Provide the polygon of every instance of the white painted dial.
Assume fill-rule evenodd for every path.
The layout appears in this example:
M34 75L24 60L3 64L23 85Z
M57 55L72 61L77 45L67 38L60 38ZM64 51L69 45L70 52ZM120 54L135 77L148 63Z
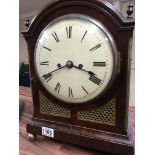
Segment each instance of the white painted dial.
M35 64L37 73L40 80L43 85L47 90L50 93L57 98L65 102L74 103L84 103L93 99L100 95L106 88L110 82L113 74L114 66L114 53L113 49L111 45L111 40L108 36L106 30L100 27L90 18L76 14L61 17L50 23L44 30L39 37L38 41L36 45L35 54Z

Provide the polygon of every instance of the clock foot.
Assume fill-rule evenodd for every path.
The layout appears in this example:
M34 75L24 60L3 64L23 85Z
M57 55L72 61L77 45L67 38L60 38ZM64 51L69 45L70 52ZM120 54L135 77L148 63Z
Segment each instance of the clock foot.
M33 134L29 133L28 132L28 137L29 141L35 141L37 136Z

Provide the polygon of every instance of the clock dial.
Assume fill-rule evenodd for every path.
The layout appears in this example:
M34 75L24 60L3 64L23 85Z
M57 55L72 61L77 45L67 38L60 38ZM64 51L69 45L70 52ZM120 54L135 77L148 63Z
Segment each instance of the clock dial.
M115 53L114 49L112 45L114 43L108 32L104 27L99 25L97 21L82 15L77 14L67 15L57 19L49 24L43 31L39 37L38 41L36 45L35 54L35 63L37 73L40 80L43 85L47 90L50 93L57 98L63 101L71 103L84 103L93 99L100 95L106 89L110 82L112 78L114 71L114 59Z

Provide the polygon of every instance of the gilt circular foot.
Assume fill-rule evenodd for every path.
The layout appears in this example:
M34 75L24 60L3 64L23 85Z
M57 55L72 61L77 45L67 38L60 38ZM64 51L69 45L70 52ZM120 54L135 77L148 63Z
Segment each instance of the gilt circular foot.
M28 138L31 142L32 141L36 140L36 135L29 133L28 134Z

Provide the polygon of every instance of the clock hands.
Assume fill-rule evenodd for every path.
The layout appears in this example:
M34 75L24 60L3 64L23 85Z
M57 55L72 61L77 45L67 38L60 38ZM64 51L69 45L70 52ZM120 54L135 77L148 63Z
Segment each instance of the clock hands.
M83 66L81 63L79 66L75 66L72 61L69 60L69 62L68 60L64 66L61 66L61 64L57 64L58 68L48 73L43 75L42 78L43 76L46 80L50 78L51 80L52 76L52 72L53 73L57 71L66 67L70 69L73 67L85 72L86 72L91 76L97 75L91 71L88 71L82 68Z
M91 71L88 71L84 69L82 69L83 65L81 63L79 66L75 66L72 61L68 60L70 61L67 61L66 66L68 68L72 68L73 67L83 71L86 72L92 76L95 75L97 75Z

